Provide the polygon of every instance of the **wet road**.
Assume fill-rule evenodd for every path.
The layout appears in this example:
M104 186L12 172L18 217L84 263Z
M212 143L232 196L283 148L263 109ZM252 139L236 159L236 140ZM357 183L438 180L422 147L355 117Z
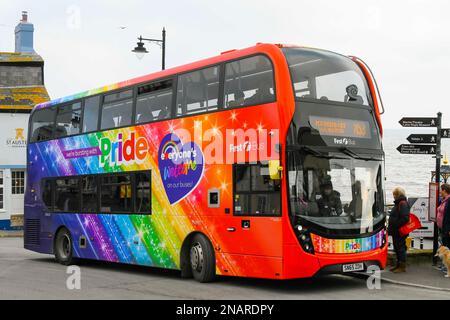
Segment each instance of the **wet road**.
M221 277L215 283L201 284L191 279L181 279L178 272L151 268L93 262L84 262L80 265L81 275L81 289L68 290L66 283L68 276L66 267L55 262L52 256L38 254L22 249L22 238L0 238L0 299L271 299L395 299L450 299L449 293L383 283L380 290L368 290L365 280L344 276L327 276L318 278L283 281Z

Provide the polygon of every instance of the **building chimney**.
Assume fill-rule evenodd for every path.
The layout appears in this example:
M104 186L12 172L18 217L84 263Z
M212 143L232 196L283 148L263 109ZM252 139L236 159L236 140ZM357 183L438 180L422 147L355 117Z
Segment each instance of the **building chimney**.
M22 11L22 18L21 22L26 23L27 21L28 15L27 11Z
M33 38L34 28L33 24L28 22L28 15L27 11L22 11L22 18L20 22L15 29L15 52L20 53L20 52L31 53L35 53L33 46Z

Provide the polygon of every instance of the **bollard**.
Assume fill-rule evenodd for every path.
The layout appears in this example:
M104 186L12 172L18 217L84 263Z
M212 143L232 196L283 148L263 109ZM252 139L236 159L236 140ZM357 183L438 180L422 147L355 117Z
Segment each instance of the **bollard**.
M406 244L407 250L411 249L413 244L412 239L411 237L407 237L406 242Z

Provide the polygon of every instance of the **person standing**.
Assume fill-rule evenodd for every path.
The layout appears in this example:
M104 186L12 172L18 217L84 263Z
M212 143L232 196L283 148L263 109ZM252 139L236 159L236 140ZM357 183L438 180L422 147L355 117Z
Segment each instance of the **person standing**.
M450 248L450 199L450 184L442 184L440 190L441 188L441 196L442 200L437 210L437 224L440 231L442 241L442 245L446 246L446 247Z
M395 267L390 270L395 273L400 273L406 271L406 257L407 253L406 240L408 235L401 236L399 230L401 227L408 223L409 219L410 211L410 207L408 203L404 189L400 187L396 187L393 191L394 202L394 206L390 213L389 220L388 233L392 236L394 249L396 256L397 262Z

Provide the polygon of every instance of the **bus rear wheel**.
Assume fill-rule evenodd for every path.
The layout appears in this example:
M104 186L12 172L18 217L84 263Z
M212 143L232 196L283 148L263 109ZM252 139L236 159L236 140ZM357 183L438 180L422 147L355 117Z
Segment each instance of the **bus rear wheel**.
M73 243L71 235L69 231L65 227L57 233L55 241L55 257L58 262L63 265L70 265L74 262L73 253Z
M193 276L196 280L202 283L210 282L214 280L216 275L215 271L216 267L214 250L209 240L204 236L200 234L196 234L192 240L190 248L190 264Z

